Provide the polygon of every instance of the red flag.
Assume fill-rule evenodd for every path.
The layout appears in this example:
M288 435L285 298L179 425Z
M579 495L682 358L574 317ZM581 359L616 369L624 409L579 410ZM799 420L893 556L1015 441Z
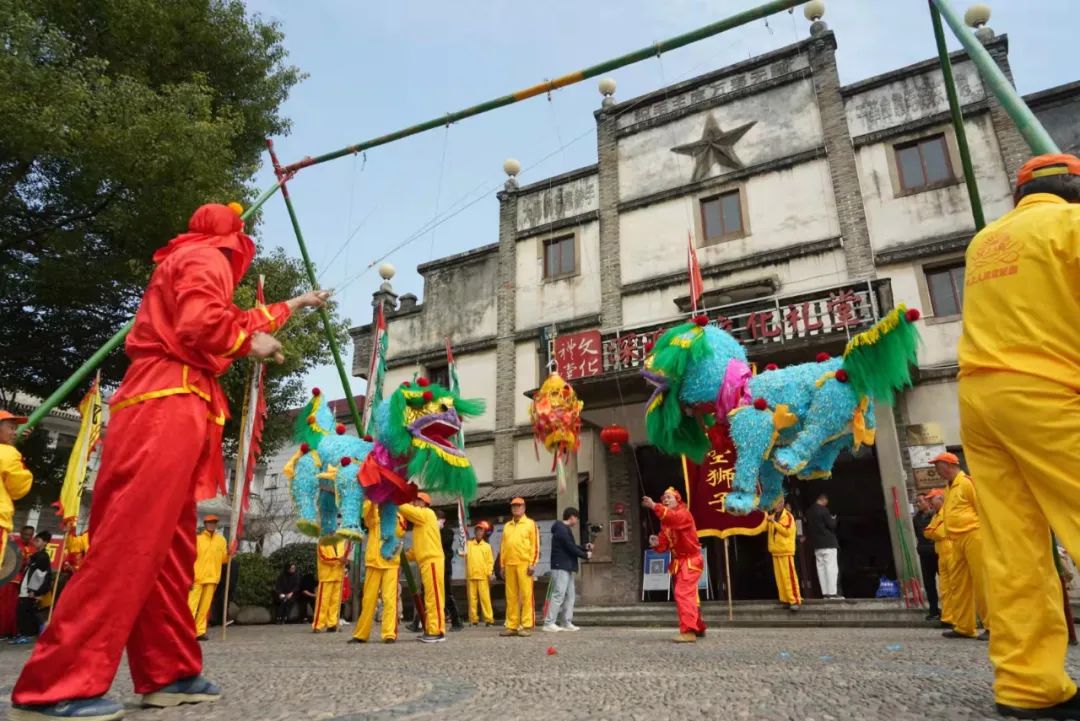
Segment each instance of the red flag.
M703 293L703 282L693 242L692 235L688 232L688 268L690 287L690 293L692 309L696 313L698 309L698 304Z

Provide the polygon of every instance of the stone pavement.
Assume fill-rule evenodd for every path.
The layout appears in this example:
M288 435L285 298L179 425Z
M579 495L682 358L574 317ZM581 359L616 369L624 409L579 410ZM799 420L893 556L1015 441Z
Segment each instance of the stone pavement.
M407 632L397 644L346 645L349 627L334 635L314 635L303 625L230 628L227 642L220 641L220 629L210 629L213 640L204 644L207 676L222 684L225 697L216 704L161 710L138 710L124 663L111 695L131 705L130 718L139 721L268 721L305 719L348 721L577 719L621 721L747 719L928 721L995 718L990 693L991 676L984 642L945 640L933 629L862 629L850 628L718 629L693 646L669 643L672 632L655 629L593 628L576 633L536 633L530 638L499 638L496 629L465 629L439 645L419 644ZM0 719L6 710L10 689L29 652L26 647L0 646ZM1074 677L1080 674L1080 653L1070 649L1069 665Z

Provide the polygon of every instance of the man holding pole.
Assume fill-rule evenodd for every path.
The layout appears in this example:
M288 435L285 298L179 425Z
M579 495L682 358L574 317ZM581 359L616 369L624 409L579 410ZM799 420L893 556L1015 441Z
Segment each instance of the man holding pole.
M123 706L105 698L126 647L135 690L146 704L159 707L218 699L219 687L201 677L202 657L186 598L194 579L196 502L223 491L222 429L228 411L225 396L216 379L239 357L283 360L281 344L271 335L299 308L324 306L329 294L315 290L288 301L244 312L232 304L233 293L255 256L255 244L244 232L239 205L202 205L190 219L189 229L154 254L155 267L125 346L132 363L111 402L111 427L101 460L89 528L93 543L83 566L65 590L66 603L59 607L13 689L11 716L22 719L93 718L103 721L123 716Z
M337 632L339 623L343 581L348 553L347 543L342 537L328 537L320 540L317 546L317 572L318 586L312 625L314 633L326 632L331 633Z
M24 417L16 416L5 410L0 410L0 559L3 557L9 535L13 528L14 501L19 500L28 493L32 485L33 477L23 461L21 454L14 445L18 426L28 420Z
M672 560L668 570L674 579L676 605L680 632L673 640L677 643L692 643L705 635L706 627L701 614L698 592L698 580L704 569L704 561L693 515L682 501L681 494L670 486L662 495L660 505L647 496L642 498L642 506L655 514L660 521L660 533L649 537L650 546L660 553L671 551Z

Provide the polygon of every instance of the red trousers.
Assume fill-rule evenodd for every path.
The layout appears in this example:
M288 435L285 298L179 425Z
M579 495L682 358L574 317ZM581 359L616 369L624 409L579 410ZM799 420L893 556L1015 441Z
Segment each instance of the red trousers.
M0 637L17 635L17 625L16 621L19 591L19 584L11 582L0 585ZM0 529L0 533L4 533L4 529Z
M74 574L12 692L13 703L34 705L101 696L109 690L125 648L136 693L145 694L202 671L202 657L187 599L194 575L196 530L195 481L209 457L206 441L210 423L206 403L193 395L177 395L150 400L122 409L112 416L95 489L89 529L94 541L78 574Z
M678 562L678 567L674 577L674 591L676 607L679 621L679 628L681 633L701 633L707 629L702 617L698 594L698 581L702 572L702 559L699 555L698 558L689 562L680 558Z

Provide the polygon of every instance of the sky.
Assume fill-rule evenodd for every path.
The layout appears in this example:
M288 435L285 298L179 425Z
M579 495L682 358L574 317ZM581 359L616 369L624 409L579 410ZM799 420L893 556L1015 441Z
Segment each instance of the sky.
M328 152L455 111L673 37L760 4L761 0L545 0L539 3L502 0L308 0L248 0L249 11L280 22L290 62L307 74L281 109L292 122L291 134L273 140L282 163ZM495 194L505 180L501 163L510 156L520 160L522 185L596 162L595 111L602 101L594 79L445 127L301 171L288 186L322 287L333 288L343 314L356 326L371 321L371 294L379 287L378 265L386 261L395 265L394 291L424 296L418 264L498 241L498 204ZM937 55L926 2L919 0L826 0L825 20L837 36L840 80L844 85ZM1080 5L1076 0L997 0L989 26L1009 36L1011 66L1020 93L1028 93L1080 79L1073 50ZM810 26L800 7L610 73L617 82L616 100L624 100L807 38ZM282 201L268 200L257 236L264 247L281 246L294 256L300 254ZM344 396L333 365L313 370L307 384L337 390L331 397ZM255 180L260 189L275 181L267 159ZM352 378L354 394L363 392L363 380ZM969 4L950 0L961 13ZM342 349L349 365L353 349Z

